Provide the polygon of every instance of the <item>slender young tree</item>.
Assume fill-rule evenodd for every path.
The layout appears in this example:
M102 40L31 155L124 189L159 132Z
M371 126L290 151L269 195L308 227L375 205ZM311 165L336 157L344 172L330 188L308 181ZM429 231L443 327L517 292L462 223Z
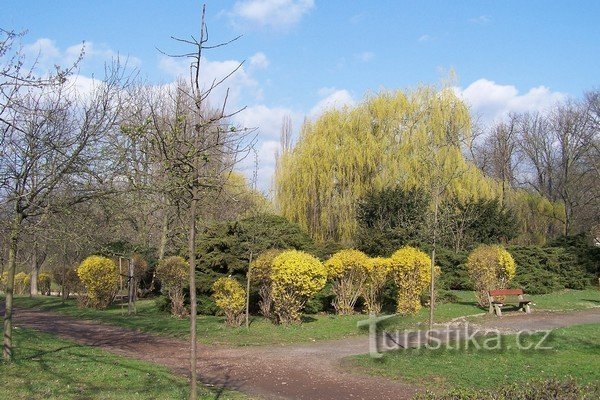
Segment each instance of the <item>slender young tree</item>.
M230 118L244 109L227 112L229 89L225 90L225 94L219 108L212 108L208 105L209 97L243 66L243 62L227 74L203 86L207 79L202 75L203 51L227 45L240 37L215 45L208 45L208 31L205 21L206 9L203 5L199 38L184 39L172 38L177 41L193 47L193 52L169 56L187 58L191 59L189 83L179 81L175 90L168 93L166 108L153 104L150 111L151 129L151 144L160 156L167 178L163 190L171 202L187 212L190 309L190 399L196 399L197 385L197 353L196 332L197 310L196 287L196 244L197 226L203 200L214 199L215 193L222 193L224 185L234 166L247 155L252 145L253 139L249 137L252 129L239 128L230 123Z

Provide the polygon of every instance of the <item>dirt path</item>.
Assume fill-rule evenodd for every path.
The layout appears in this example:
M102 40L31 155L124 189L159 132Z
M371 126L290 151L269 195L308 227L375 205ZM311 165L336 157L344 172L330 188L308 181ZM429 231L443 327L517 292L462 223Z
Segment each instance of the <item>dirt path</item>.
M341 357L368 352L368 341L363 337L345 340L288 346L233 348L199 345L198 369L201 382L236 390L267 399L410 399L416 392L415 388L397 381L381 378L357 375L344 371L340 365ZM15 310L15 325L44 331L81 344L98 347L113 353L163 365L180 374L187 374L189 362L187 342L181 340L132 331L124 328L80 320L51 312L20 308Z
M341 399L409 399L419 390L415 387L389 379L361 375L345 371L340 364L345 356L368 353L368 342L365 336L348 339L305 344L265 347L232 348L199 345L199 368L200 380L205 383L236 390L268 399L313 399L318 400ZM79 320L51 312L28 309L17 309L15 313L15 325L48 332L82 344L99 347L116 354L152 362L169 367L176 373L188 374L188 347L185 341L132 331L124 328ZM583 323L600 323L600 308L575 312L535 312L530 315L519 313L507 314L501 318L487 317L477 319L477 326L509 332L519 329L549 329Z

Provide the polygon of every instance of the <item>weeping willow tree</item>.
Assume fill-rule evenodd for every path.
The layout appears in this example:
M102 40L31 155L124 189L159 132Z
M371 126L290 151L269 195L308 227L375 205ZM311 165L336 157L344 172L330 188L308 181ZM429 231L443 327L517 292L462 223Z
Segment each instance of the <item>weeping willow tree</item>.
M303 226L317 240L334 240L350 244L357 228L356 209L360 199L370 191L397 186L406 188L419 187L443 195L450 194L460 198L489 198L495 196L498 186L462 156L461 146L470 140L471 124L468 108L449 88L438 89L426 85L411 92L390 91L369 97L357 107L328 111L314 121L308 121L303 125L298 142L293 148L284 149L278 161L275 180L277 204L283 216Z

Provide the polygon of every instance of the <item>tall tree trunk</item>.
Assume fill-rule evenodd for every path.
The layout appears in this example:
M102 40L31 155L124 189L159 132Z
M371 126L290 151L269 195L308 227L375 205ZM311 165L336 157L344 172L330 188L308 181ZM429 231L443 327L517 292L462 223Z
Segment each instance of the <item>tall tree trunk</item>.
M429 330L432 331L433 327L434 319L435 297L435 262L438 228L439 199L440 195L436 194L435 203L434 216L432 248L431 255L431 265L430 267L431 271L430 294L430 305L429 326Z
M198 188L192 189L192 197L190 206L189 237L188 249L189 251L189 281L190 303L190 392L189 400L196 400L197 384L197 354L196 331L197 310L196 287L195 277L196 269L196 251L195 247L196 237L196 212L198 200Z
M13 219L10 236L9 243L8 274L7 278L5 308L4 326L3 357L6 362L11 362L13 357L12 350L12 319L13 305L14 279L16 267L16 258L18 246L18 242L23 216L21 213L17 212Z

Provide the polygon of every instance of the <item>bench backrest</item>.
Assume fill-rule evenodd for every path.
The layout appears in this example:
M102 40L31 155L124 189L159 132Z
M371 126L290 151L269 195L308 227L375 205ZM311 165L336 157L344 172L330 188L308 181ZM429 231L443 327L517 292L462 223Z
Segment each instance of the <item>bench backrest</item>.
M523 290L519 288L520 289L505 289L491 290L488 292L490 296L518 296L523 295Z

